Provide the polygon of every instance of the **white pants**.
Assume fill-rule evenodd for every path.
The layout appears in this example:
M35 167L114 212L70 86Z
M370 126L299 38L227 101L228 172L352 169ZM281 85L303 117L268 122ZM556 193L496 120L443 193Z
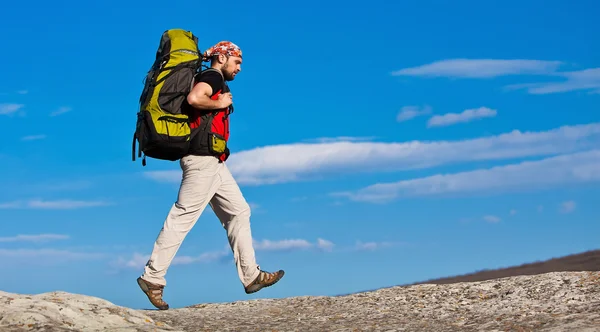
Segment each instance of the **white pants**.
M152 283L166 285L165 276L168 268L187 234L195 224L208 203L225 228L240 280L245 287L258 276L260 269L256 262L250 227L250 208L228 168L225 163L219 163L216 157L206 156L186 156L179 161L183 173L177 201L173 205L155 242L152 253L141 277Z

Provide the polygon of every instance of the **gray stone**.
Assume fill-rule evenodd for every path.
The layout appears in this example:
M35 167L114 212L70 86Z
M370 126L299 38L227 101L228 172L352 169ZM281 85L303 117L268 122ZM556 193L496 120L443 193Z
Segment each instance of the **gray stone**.
M509 277L483 281L442 284L423 284L393 287L335 297L314 296L294 297L282 299L264 299L226 303L200 304L184 308L165 310L134 310L118 306L101 299L80 295L56 292L30 296L12 294L0 292L0 331L41 330L45 328L54 331L600 331L600 272L553 272L544 274Z
M63 292L53 292L34 295L25 295L8 293L0 291L0 331L35 331L39 330L54 331L169 331L176 330L160 322L156 322L151 318L140 311L118 306L108 301L99 298Z

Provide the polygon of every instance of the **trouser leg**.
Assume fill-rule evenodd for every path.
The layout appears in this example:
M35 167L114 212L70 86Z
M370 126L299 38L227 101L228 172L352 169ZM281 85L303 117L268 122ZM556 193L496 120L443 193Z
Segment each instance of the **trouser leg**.
M177 200L172 206L154 244L153 250L142 275L143 279L155 284L166 285L165 275L185 237L194 225L214 194L219 184L218 176L220 165L215 157L205 156L186 156L179 161L183 172L181 185L179 191Z
M253 247L250 223L250 206L246 201L238 185L226 165L224 163L219 173L221 181L220 185L210 202L211 207L221 222L227 233L227 237L232 250L239 278L243 285L246 286L252 282L259 274L260 268L256 261L254 248Z

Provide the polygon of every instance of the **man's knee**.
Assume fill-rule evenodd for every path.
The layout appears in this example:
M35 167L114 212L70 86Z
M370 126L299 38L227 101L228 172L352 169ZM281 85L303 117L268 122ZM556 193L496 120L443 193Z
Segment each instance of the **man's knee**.
M239 219L240 220L247 220L250 218L251 214L251 208L249 204L245 202L242 204L232 212L231 219L235 220Z
M251 207L246 203L238 208L233 210L228 213L224 213L221 220L225 228L230 228L232 227L237 228L241 226L245 226L249 225L251 213Z

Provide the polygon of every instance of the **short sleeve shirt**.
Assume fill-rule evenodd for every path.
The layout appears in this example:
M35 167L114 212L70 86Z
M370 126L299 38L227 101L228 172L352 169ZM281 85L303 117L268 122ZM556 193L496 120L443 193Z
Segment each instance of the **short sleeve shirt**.
M210 70L197 74L196 78L196 82L204 82L210 85L212 89L212 94L213 96L221 90L224 90L220 92L228 92L229 90L227 86L224 82L222 77L220 73L213 70Z

